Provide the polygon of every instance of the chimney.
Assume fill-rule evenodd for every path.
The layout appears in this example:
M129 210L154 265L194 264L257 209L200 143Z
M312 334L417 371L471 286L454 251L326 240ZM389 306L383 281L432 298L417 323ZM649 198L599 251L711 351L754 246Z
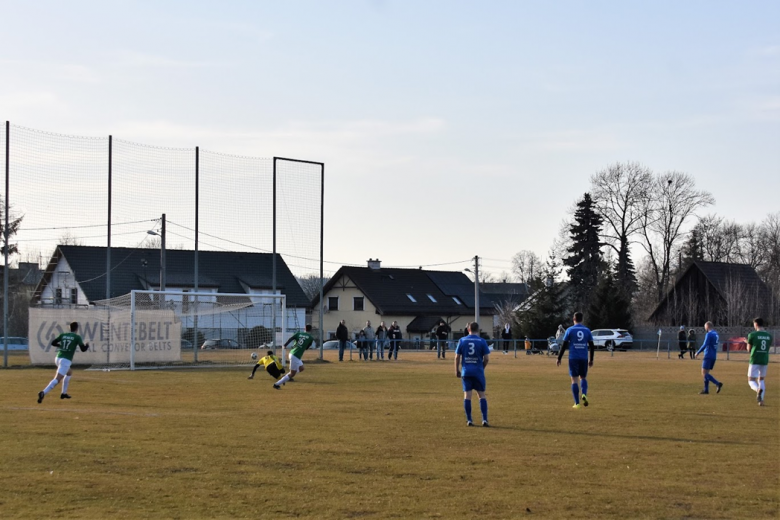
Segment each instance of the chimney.
M381 262L379 259L373 260L375 259L370 259L367 261L368 267L369 269L379 271L381 266Z

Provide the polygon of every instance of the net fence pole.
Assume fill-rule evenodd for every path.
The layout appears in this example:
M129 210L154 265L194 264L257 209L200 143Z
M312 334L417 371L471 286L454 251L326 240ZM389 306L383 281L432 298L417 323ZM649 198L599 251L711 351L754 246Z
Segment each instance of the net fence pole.
M273 194L272 213L272 225L273 229L272 234L272 294L276 295L276 259L277 237L277 163L278 157L273 157L273 173L272 190ZM274 305L272 309L272 343L275 352L276 348L276 306ZM283 356L284 358L284 349Z
M132 372L135 368L134 362L135 358L135 346L136 342L135 319L136 295L136 290L131 291L130 314L130 369Z
M194 231L195 235L194 242L194 291L196 294L194 303L196 312L193 321L193 337L192 341L193 349L193 362L198 363L198 298L197 294L199 291L199 202L199 147L195 146L195 216Z
M111 222L112 216L111 212L112 204L112 172L113 142L112 135L109 135L108 144L108 191L107 196L108 200L107 213L107 237L106 260L106 295L105 297L108 301L111 297ZM111 339L111 310L109 306L107 313L106 321L108 333L108 347L106 350L106 362L110 363Z
M324 162L321 167L320 220L320 249L319 268L320 266L319 281L320 292L319 297L319 322L320 360L324 360L324 311L323 307L324 289L324 218Z
M10 161L10 122L6 120L5 127L5 203L4 234L4 264L3 287L3 331L4 335L3 340L3 365L6 369L8 365L8 346L7 342L8 334L8 318L9 262L8 258L9 254L9 184L10 171L9 169Z

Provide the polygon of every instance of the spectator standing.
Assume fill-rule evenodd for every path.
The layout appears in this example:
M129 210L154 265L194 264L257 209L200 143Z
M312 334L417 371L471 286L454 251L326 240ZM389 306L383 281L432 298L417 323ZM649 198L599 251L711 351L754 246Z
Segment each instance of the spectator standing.
M377 360L384 359L384 350L385 344L387 340L387 329L385 325L384 321L381 321L375 332L375 335L377 343Z
M369 359L373 361L373 356L374 348L376 343L375 338L376 336L374 330L371 325L371 321L367 321L365 327L363 331L368 349ZM380 357L377 351L377 359Z
M696 339L697 341L695 329L691 328L688 332L687 340L689 345L687 345L690 359L694 359L695 355L696 347Z
M437 359L446 359L445 353L446 354L448 339L449 332L449 328L443 320L441 320L436 330Z
M390 328L388 329L389 349L388 356L388 360L392 359L397 360L398 351L400 347L400 343L402 338L402 333L397 321L393 321Z
M341 321L336 331L336 337L339 343L339 361L342 362L343 358L344 351L346 347L349 336L349 332L345 324L345 320L341 320Z
M678 345L680 351L678 357L680 359L684 359L685 354L688 346L688 342L687 337L684 326L680 326L678 334Z
M509 344L512 339L512 333L510 324L507 322L501 332L501 337L503 348L503 353L506 354L508 353L508 348Z
M358 331L356 337L356 341L359 351L359 359L362 360L368 361L368 347L364 330L362 329Z

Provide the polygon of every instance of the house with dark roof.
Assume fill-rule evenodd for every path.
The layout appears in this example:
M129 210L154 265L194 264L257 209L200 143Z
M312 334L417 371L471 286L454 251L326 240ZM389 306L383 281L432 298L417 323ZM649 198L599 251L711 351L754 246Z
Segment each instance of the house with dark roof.
M388 326L397 320L405 339L427 339L432 329L443 319L457 336L475 316L475 297L474 284L463 272L435 271L401 268L382 268L380 260L369 260L367 267L342 266L324 287L324 326L325 337L333 337L340 321L345 320L347 328L354 333L365 327L368 320L374 329L383 321ZM488 295L480 294L479 302L480 326L488 334L493 330L492 317L495 311L493 301ZM313 305L318 306L319 297L315 297Z
M752 318L762 315L766 316L771 307L772 294L770 289L761 279L753 267L745 264L714 262L694 261L676 281L672 288L652 313L649 319L656 324L665 325L693 325L700 326L709 320L717 325L734 326L749 325Z
M44 307L89 306L106 298L107 251L105 247L60 245L53 254L35 290L31 305ZM257 253L214 251L198 251L198 293L229 293L259 296L272 293L273 254ZM161 257L159 249L111 247L110 298L127 295L134 290L154 290L159 288L161 276ZM277 281L275 293L286 295L290 319L288 327L302 328L305 323L305 314L311 303L281 256L277 255L276 264ZM165 276L167 290L192 292L195 288L195 251L174 249L166 251Z

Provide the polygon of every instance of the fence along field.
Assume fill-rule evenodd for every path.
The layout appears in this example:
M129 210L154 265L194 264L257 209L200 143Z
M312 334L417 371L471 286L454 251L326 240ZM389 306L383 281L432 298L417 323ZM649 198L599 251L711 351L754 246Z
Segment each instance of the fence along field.
M780 444L778 437L780 374L777 362L769 365L766 407L760 408L746 382L746 362L719 361L714 372L725 384L722 393L700 397L700 362L657 359L647 353L598 353L589 376L591 407L572 411L569 375L548 356L493 356L487 370L490 428L465 428L460 384L450 359L438 361L428 352L401 352L398 362L335 362L336 351L326 351L325 363L306 353L307 370L280 391L271 390L272 379L261 372L248 382L249 364L242 369L117 372L76 371L69 389L74 399L61 402L54 391L38 406L34 396L51 379L51 369L30 368L4 371L0 382L3 444L0 504L4 516L22 518L55 516L149 518L259 517L264 518L621 518L777 518L779 512Z

